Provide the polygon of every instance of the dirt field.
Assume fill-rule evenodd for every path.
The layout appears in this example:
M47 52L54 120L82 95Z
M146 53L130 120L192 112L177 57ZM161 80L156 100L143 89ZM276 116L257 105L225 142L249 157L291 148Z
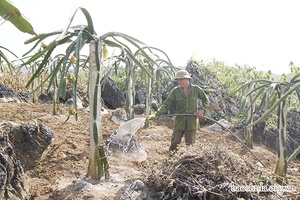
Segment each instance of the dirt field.
M79 111L79 118L77 122L72 115L66 123L64 123L68 116L67 108L63 108L61 116L52 116L52 105L29 104L23 103L0 103L0 121L11 121L17 123L42 123L51 129L55 136L53 143L47 148L43 155L41 160L37 164L35 169L27 172L31 196L31 199L37 200L56 199L118 199L126 186L131 182L137 179L141 179L148 175L150 167L159 160L168 158L168 150L172 129L172 120L167 118L154 121L150 128L140 130L136 136L148 154L147 160L140 163L128 161L124 159L110 156L108 156L111 177L109 181L93 181L86 177L86 173L88 168L89 146L90 135L89 128L89 114L82 110ZM229 133L213 132L208 126L204 126L197 133L197 143L212 143L216 145L223 145L240 155L246 155L247 153L240 143L233 140ZM253 151L270 170L274 171L275 163L275 155L271 152L259 146L255 146ZM111 114L103 115L103 132L104 138L109 137L120 125L110 120ZM83 180L93 184L94 188L92 195L89 195L74 191L72 188L75 183ZM297 192L300 193L300 176L299 171L296 174L288 175L289 185L293 185L297 188ZM294 162L288 167L300 169L300 162ZM160 136L159 140L153 140L149 135L154 133ZM248 153L247 159L252 159L256 163L255 158ZM181 148L185 148L183 141Z

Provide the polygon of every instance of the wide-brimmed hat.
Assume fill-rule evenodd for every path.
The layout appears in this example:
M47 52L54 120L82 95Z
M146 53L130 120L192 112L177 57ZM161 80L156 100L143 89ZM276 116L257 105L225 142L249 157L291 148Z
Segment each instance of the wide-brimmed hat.
M179 70L176 74L174 78L175 80L180 79L191 79L191 77L187 71L185 70Z

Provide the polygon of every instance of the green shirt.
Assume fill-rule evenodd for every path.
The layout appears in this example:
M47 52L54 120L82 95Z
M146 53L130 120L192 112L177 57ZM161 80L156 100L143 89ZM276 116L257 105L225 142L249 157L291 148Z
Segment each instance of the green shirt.
M203 108L200 109L206 110L209 104L209 100L205 93L204 92L200 87L196 85L190 84L188 90L188 96L185 94L182 88L178 86L172 89L169 94L167 98L162 105L158 110L156 113L156 116L167 114L168 110L170 110L171 109L174 104L175 106L175 113L178 114L194 114L197 110L198 112L198 99L199 97L202 101ZM181 130L185 130L185 126L189 130L194 130L198 129L199 125L199 121L197 117L189 116L176 116L175 118L174 125L174 129Z

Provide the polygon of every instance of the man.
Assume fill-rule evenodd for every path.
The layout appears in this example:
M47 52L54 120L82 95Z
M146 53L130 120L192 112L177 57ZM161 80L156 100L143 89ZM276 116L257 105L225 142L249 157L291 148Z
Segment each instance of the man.
M167 114L168 110L170 110L173 105L175 105L175 114L195 114L195 116L176 116L174 121L174 125L173 132L169 149L170 155L176 152L179 145L184 134L185 138L186 145L193 145L195 142L195 138L196 132L199 126L199 119L203 118L205 111L209 104L209 100L205 93L199 86L191 84L190 81L191 78L189 74L186 70L181 70L176 73L175 78L178 82L178 86L172 89L169 94L167 98L162 105L155 114L150 115L145 119L150 120L161 115ZM198 99L199 97L202 101L203 108L198 110Z

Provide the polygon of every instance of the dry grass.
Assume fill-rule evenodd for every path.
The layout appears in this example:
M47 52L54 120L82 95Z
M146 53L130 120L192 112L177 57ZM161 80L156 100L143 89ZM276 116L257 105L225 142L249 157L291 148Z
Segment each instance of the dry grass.
M32 76L33 74L30 72L25 72L25 70L22 71L18 69L11 71L7 69L1 74L0 75L0 83L1 83L7 87L11 88L13 91L18 92L23 92L28 93L32 92L32 84L28 87L26 87L26 85ZM48 73L42 73L37 79L36 77L37 85L43 84L37 91L38 94L45 93L49 84L48 80L46 81L45 81L49 75ZM78 78L77 83L77 87L83 89L86 91L87 86L88 78L85 71L81 71Z

